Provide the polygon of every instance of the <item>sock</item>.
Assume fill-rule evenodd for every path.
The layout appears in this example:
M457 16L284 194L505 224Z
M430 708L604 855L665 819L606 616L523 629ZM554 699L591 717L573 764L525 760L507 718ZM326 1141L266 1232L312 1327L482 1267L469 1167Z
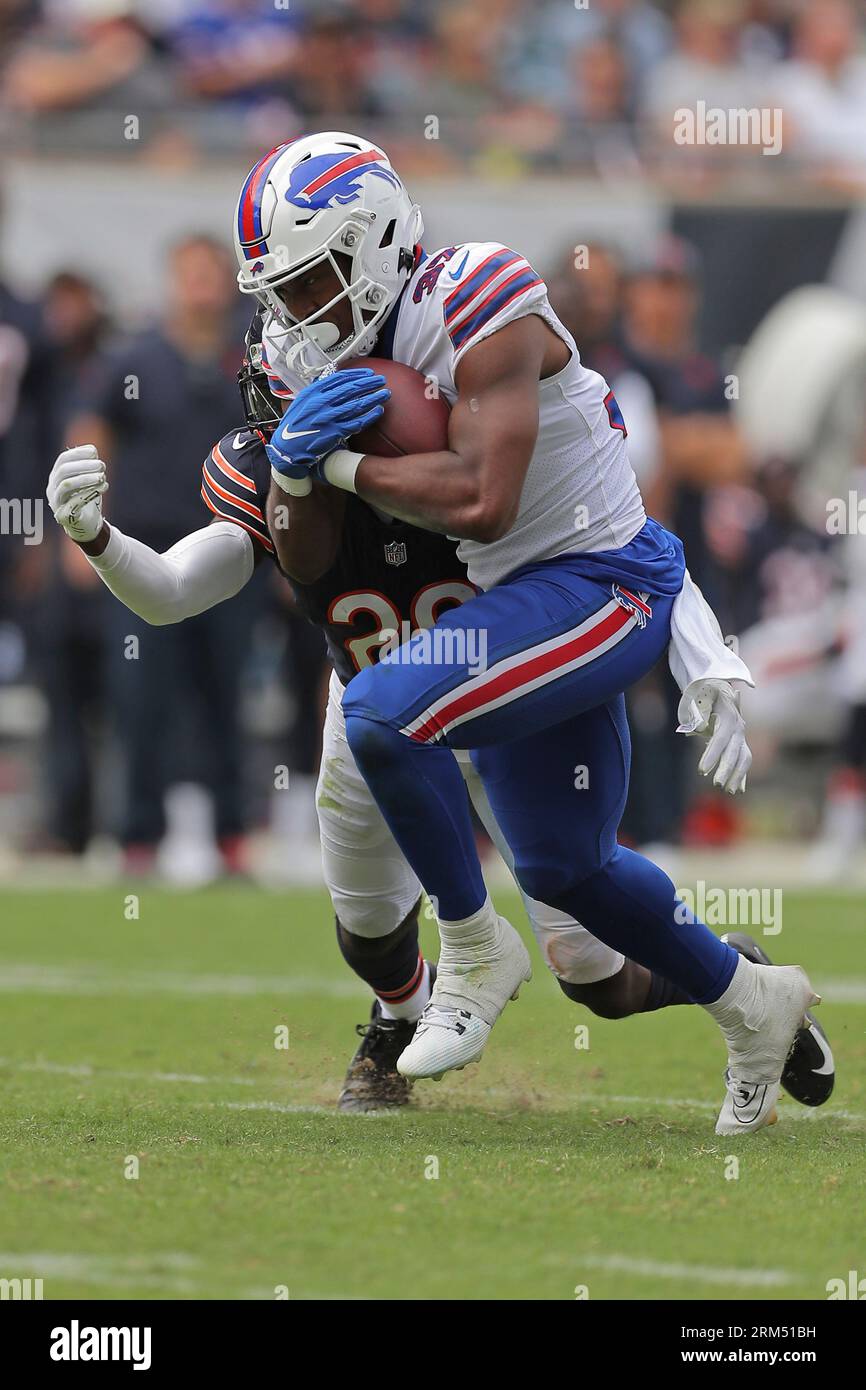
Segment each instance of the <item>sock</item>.
M497 938L499 931L499 919L489 895L485 892L484 901L479 909L468 917L458 920L437 919L442 946L468 946L475 947Z
M728 987L740 960L738 953L718 938L677 899L673 883L660 868L638 854L620 845L602 868L557 898L552 905L572 916L607 945L673 983L697 1004L719 999Z
M355 760L401 850L430 896L439 919L453 924L469 918L479 911L487 896L477 852L464 779L449 747L417 743L365 714L347 714L346 721L347 738Z
M400 1019L414 1021L418 1019L429 1001L431 992L430 971L429 964L419 955L419 970L416 981L408 986L400 994L399 998L390 997L377 992L383 1018Z
M723 1029L738 1025L757 1015L756 1022L761 1021L757 1006L758 997L757 970L753 963L738 955L737 959L738 963L732 979L723 993L714 1001L704 1003L705 1008Z
M414 1019L419 1016L428 1001L430 993L429 969L419 950L418 922L419 900L395 930L381 937L364 937L351 933L336 919L338 945L344 958L356 975L367 983L378 997L385 1017Z

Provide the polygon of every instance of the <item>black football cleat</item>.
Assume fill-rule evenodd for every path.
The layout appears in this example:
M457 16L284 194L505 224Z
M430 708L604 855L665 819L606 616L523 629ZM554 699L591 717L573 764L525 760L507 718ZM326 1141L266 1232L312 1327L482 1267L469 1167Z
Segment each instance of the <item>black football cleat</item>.
M396 1064L399 1056L412 1040L418 1020L385 1019L382 1015L378 998L373 1004L369 1023L356 1025L356 1032L363 1039L349 1065L337 1106L343 1113L365 1113L405 1106L409 1101L413 1082L398 1072ZM431 986L435 979L435 966L430 963Z
M835 1078L835 1070L832 1052L824 1030L811 1012L806 1012L806 1025L798 1030L781 1076L781 1084L788 1093L801 1104L812 1107L820 1106L828 1100L833 1090ZM768 965L774 964L753 938L742 932L726 932L721 939L753 963Z

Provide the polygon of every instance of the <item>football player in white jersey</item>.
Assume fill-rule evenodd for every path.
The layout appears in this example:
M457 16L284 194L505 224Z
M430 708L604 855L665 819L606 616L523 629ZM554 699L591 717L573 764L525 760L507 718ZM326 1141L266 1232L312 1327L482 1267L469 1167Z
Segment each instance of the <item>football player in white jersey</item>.
M357 135L328 131L277 148L255 166L242 187L234 222L240 287L269 311L263 337L269 368L290 404L269 446L275 498L291 496L313 535L319 508L313 479L355 494L391 515L458 538L470 579L484 592L436 622L453 639L431 650L466 651L470 634L484 633L489 665L480 675L456 659L431 661L415 637L399 662L382 661L355 676L342 700L348 743L392 833L436 908L442 946L434 993L398 1066L407 1077L435 1076L479 1058L497 1016L530 974L529 958L515 930L496 913L484 887L454 750L469 749L526 893L579 920L607 945L673 982L718 1021L727 1046L726 1094L716 1127L719 1133L749 1132L771 1121L785 1063L815 995L803 970L749 961L692 917L661 870L615 840L627 792L629 744L622 693L664 653L689 584L681 543L645 514L625 445L626 425L606 381L582 366L577 346L550 308L544 284L524 257L499 243L463 243L425 257L420 248L422 218L383 151ZM372 347L432 377L452 408L447 450L393 459L345 449L345 393L330 373L339 363L371 353ZM751 756L743 738L729 737L736 699L728 679L714 677L691 689L691 728L711 732L707 761L729 731L714 779L733 793L744 786ZM375 420L385 400L382 378L353 376L358 404Z
M53 510L116 596L153 622L175 621L232 595L249 579L258 550L278 551L293 536L287 573L322 571L322 556L340 545L336 499L355 490L385 516L402 517L457 536L477 586L509 597L508 657L495 659L494 674L516 671L519 679L467 720L447 718L439 729L427 690L413 691L412 727L387 709L406 694L401 667L381 665L388 692L367 711L350 698L354 733L363 764L393 834L424 883L446 887L438 902L445 979L415 1033L422 1054L402 1068L410 1078L473 1059L527 963L522 944L486 900L465 818L454 813L451 748L478 748L472 759L510 824L508 857L517 855L523 883L538 881L546 900L565 900L560 884L586 871L586 843L597 840L597 858L623 875L613 840L625 787L627 731L616 697L596 703L596 725L553 718L555 767L568 773L569 800L550 773L550 749L486 717L499 707L536 728L539 716L523 698L535 689L563 690L568 714L577 706L561 679L573 669L604 667L604 654L649 629L660 652L671 630L670 665L683 691L682 728L710 739L700 767L732 793L743 786L750 758L730 681L749 681L748 671L724 646L716 623L659 527L641 540L643 512L623 447L625 426L606 383L580 366L576 347L554 317L540 280L525 260L499 244L451 246L428 258L420 248L421 220L382 151L351 135L327 134L282 147L258 163L245 182L235 215L240 285L267 309L265 360L272 390L289 407L268 445L270 496L227 460L204 488L216 521L160 557L101 521L105 468L87 449L60 456L48 487ZM624 975L619 941L648 962L643 979L664 980L657 963L681 955L670 999L611 1005L617 1016L664 1002L705 1001L726 1031L734 1069L720 1125L729 1133L766 1123L779 1082L748 1076L755 1057L737 1044L762 1016L763 1072L774 1071L806 992L798 972L770 971L790 983L788 1009L770 1010L775 988L696 923L681 921L667 879L651 866L655 894L674 921L673 939L646 948L635 930L658 931L658 903L641 916L622 882L619 902L586 900L598 924L610 912L621 919L597 940L554 907L544 954L568 994L604 1012L588 995ZM391 462L354 455L339 446L381 412L383 379L365 370L331 376L337 362L366 353L374 349L435 376L453 408L450 451ZM427 862L410 825L425 813L394 752L393 736L420 754L444 788L445 838L458 863ZM812 1061L825 1062L817 1026L808 1016L784 1075L791 1093L811 1105L825 1100L833 1080L815 1089ZM513 585L514 570L534 565L533 554L547 561L582 554L584 571L541 567L541 582L522 594ZM419 673L442 690L467 683L454 667ZM349 747L341 736L341 754L352 775L353 805L364 797ZM728 968L734 978L716 1000L697 991L713 973L716 988ZM580 782L568 740L578 733L589 785ZM276 504L290 508L290 530L265 525ZM566 604L552 625L543 608L559 588ZM382 755L392 760L394 788L381 785ZM483 622L502 652L495 612ZM592 949L570 954L568 930ZM745 959L761 959L744 937L736 944ZM576 627L579 652L560 658ZM613 684L628 684L630 668L621 664ZM504 766L496 767L495 741L506 746ZM461 890L446 881L453 870L467 880ZM533 679L520 680L529 647ZM526 799L523 815L514 812L515 790ZM628 659L636 669L649 655L638 651ZM388 862L403 862L392 840ZM525 830L535 820L535 852ZM571 818L578 837L562 836ZM362 873L359 902L370 889ZM352 888L340 900L351 911ZM537 851L550 832L550 852ZM465 722L472 739L455 734Z

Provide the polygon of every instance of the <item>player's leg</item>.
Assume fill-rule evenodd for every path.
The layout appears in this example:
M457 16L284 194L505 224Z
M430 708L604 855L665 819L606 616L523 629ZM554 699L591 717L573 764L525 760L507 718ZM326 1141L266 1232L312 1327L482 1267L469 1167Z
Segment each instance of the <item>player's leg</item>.
M450 664L435 658L445 647L421 633L402 649L397 661L362 672L343 697L348 736L359 765L398 841L436 905L442 940L440 971L433 999L400 1066L412 1075L434 1075L480 1057L491 1026L526 970L485 893L458 770L443 743L493 751L521 734L545 732L563 723L569 711L584 712L605 704L641 677L667 649L672 594L652 602L584 577L577 563L556 563L529 569L449 614L433 627L451 630ZM494 801L494 812L515 852L518 875L526 892L570 913L610 946L670 980L714 1015L727 1039L731 1088L720 1128L755 1128L766 1122L785 1057L813 994L802 972L787 966L768 971L743 960L684 909L666 875L648 861L617 845L615 835L624 803L628 769L627 730L622 716L618 774L612 786L594 784L592 796L595 835L574 846L574 858L544 852L550 819L542 796L534 801L532 834L543 843L522 870L518 846ZM483 672L470 672L465 658L472 632L485 635L489 659ZM518 808L526 806L525 786L515 781L508 789ZM558 776L571 776L569 757L559 750Z
M531 897L520 887L527 916L544 960L566 997L583 1005L598 1016L610 1019L622 1019L637 1013L653 1011L675 1004L692 1004L692 1000L674 984L608 946L569 915ZM472 760L465 762L457 755L475 812L509 869L514 873L514 857L493 813L482 781Z
M397 846L358 770L347 744L339 700L343 689L332 674L323 740L322 760L316 794L325 882L334 906L338 946L349 967L369 986L375 996L369 1021L357 1027L362 1040L349 1066L338 1106L343 1111L365 1111L402 1105L409 1099L410 1083L396 1071L396 1060L413 1036L416 1022L428 1000L436 969L420 956L418 933L420 884Z
M543 956L566 997L606 1019L619 1019L676 1005L694 1004L693 1000L673 982L607 946L567 914L530 897L521 889L526 911ZM824 1104L833 1092L835 1076L833 1053L824 1030L811 1012L807 1013L782 1071L781 1084L797 1102L812 1107ZM506 863L514 871L514 858L493 814L484 786L472 762L461 765L474 808ZM765 951L749 935L730 931L721 938L751 962L772 965Z
M570 915L623 954L649 968L657 978L673 980L688 997L704 1005L720 1025L728 1045L731 1084L718 1124L719 1133L735 1133L759 1127L771 1116L786 1059L813 995L803 972L795 967L757 966L695 922L662 869L616 843L616 830L626 796L629 747L623 697L618 697L602 708L584 712L558 729L547 730L512 745L479 750L473 756L495 815L514 853L515 871L525 890ZM655 922L668 923L667 931L652 932ZM570 768L580 767L582 776L571 781Z
M497 916L484 889L458 769L446 743L471 747L515 738L515 732L559 724L569 711L595 705L632 682L665 651L669 635L670 597L659 603L657 616L646 622L649 606L622 602L618 591L582 575L574 566L535 567L528 578L504 584L450 613L432 630L446 628L452 664L435 659L446 651L444 637L437 647L424 633L402 648L397 661L366 671L350 685L343 700L350 744L394 834L434 901L443 942L434 1004L447 1015L442 1024L450 1033L439 1050L428 1036L429 1051L455 1056L454 1066L479 1057L494 1020L529 971L529 962L514 931ZM465 656L485 638L488 656L486 670L473 672ZM703 933L722 963L736 959L704 927L690 923L687 931ZM660 955L672 956L675 940ZM656 961L643 962L661 974ZM654 920L648 931L663 930Z

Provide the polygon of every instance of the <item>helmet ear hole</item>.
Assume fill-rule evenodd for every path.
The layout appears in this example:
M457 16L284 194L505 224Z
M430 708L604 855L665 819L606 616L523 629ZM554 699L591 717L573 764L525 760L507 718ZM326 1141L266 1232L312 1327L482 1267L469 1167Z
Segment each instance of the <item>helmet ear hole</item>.
M392 218L389 222L379 243L380 249L384 249L392 244L396 227L396 219Z

